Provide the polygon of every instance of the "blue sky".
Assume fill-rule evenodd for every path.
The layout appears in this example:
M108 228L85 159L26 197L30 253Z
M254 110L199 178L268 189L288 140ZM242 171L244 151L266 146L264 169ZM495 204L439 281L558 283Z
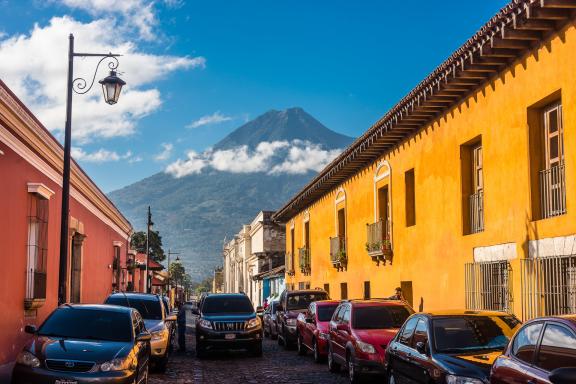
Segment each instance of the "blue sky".
M455 50L504 5L507 1L425 1L397 2L377 0L355 1L332 0L242 1L127 0L120 2L109 0L40 0L34 1L0 1L0 77L23 99L54 134L60 138L64 117L62 94L64 90L67 34L75 32L77 50L114 49L124 52L119 69L129 83L117 106L103 106L98 89L86 96L74 96L74 145L76 157L91 177L107 192L161 171L177 160L205 150L244 122L269 110L300 106L331 129L352 136L358 136ZM94 67L84 59L75 75L88 74Z

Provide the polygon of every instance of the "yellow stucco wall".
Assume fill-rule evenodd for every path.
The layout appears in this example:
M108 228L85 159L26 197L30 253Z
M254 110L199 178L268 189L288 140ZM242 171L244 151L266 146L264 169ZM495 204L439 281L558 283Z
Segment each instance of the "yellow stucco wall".
M329 255L329 238L336 235L335 212L336 189L308 207L310 217L312 273L308 277L300 273L297 258L295 263L296 275L287 277L287 283L310 282L312 287L320 287L329 282L332 298L340 298L340 282L348 282L348 298L362 298L364 281L371 281L372 298L392 295L401 281L412 281L415 309L422 299L425 311L443 308L465 308L464 264L473 261L473 248L513 242L517 244L517 258L511 262L514 273L514 313L521 314L520 259L528 256L528 239L562 236L576 233L576 70L576 27L570 25L539 48L528 54L432 124L380 159L389 161L391 168L391 189L394 257L393 264L376 266L365 250L366 224L374 222L374 179L377 163L364 169L341 185L346 194L346 209L348 252L348 266L346 271L337 272L331 265ZM563 110L567 205L567 214L550 219L531 221L530 154L528 135L528 108L560 90ZM485 230L477 234L463 235L460 154L461 145L480 135L483 139ZM416 226L405 226L405 195L404 172L415 168L416 193ZM294 223L296 250L303 245L303 211L292 218L287 226L287 252L290 247L290 222Z

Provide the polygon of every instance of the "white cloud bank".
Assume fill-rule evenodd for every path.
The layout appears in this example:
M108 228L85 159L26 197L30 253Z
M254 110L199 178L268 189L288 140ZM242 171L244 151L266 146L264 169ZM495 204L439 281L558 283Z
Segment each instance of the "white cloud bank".
M73 140L81 144L97 139L105 139L135 134L138 120L158 110L162 103L160 91L151 85L175 71L203 67L206 60L202 57L192 57L148 54L141 51L136 40L129 40L118 20L111 15L85 23L65 17L53 17L46 26L37 25L27 34L0 37L0 77L37 116L47 128L59 135L63 131L65 116L68 34L74 32L76 51L101 53L112 52L121 54L118 74L127 82L117 105L111 106L103 102L101 86L97 83L87 95L73 95ZM75 0L66 0L67 5L81 7L90 3L95 7L94 15L109 2L114 4L110 9L120 6L124 12L133 12L125 9L126 4L147 3L135 1ZM86 77L90 82L98 59L93 58L75 58L74 77ZM96 77L96 81L108 75L107 66L103 62ZM140 34L147 34L143 29Z
M210 150L200 153L193 151L189 151L186 158L177 160L166 167L165 172L177 178L200 173L204 170L215 170L234 173L245 173L262 172L270 174L301 174L311 171L319 171L323 168L339 154L341 153L341 149L331 150L324 150L321 145L299 140L295 140L291 142L285 141L262 142L252 151L246 145L226 150Z
M170 158L171 155L174 147L172 143L162 143L161 145L163 149L162 152L159 153L153 158L157 161L164 161Z
M209 125L213 125L218 124L224 122L233 120L233 118L229 116L225 116L218 111L211 115L207 115L203 116L187 125L186 128L198 128Z
M94 163L114 162L122 160L126 160L131 163L140 161L142 159L139 157L133 157L132 152L128 151L124 154L119 154L115 151L111 151L102 148L96 151L90 153L85 151L81 148L77 147L71 147L71 155L76 161Z

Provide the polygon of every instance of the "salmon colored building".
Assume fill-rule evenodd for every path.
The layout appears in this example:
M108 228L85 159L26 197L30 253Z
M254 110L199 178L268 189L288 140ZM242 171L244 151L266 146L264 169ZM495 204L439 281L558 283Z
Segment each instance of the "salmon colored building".
M39 325L57 305L63 148L13 93L0 80L0 233L2 276L0 280L0 301L2 308L0 319L0 382L4 382L14 360L29 336L23 332L25 324ZM71 168L71 185L69 243L69 257L67 261L67 277L66 300L73 303L102 303L113 290L125 290L128 282L127 259L129 243L132 228L129 222L74 161Z
M576 0L515 0L499 12L478 32L360 137L275 214L274 219L286 224L286 253L287 285L296 288L317 287L327 289L333 298L389 297L401 286L405 298L418 310L458 308L503 310L527 319L538 315L576 313L576 26L574 16Z

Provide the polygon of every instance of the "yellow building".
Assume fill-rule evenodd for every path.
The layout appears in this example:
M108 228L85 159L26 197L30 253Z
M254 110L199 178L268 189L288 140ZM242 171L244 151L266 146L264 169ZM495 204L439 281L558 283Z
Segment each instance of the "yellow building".
M286 223L287 285L296 288L326 288L334 298L388 297L399 287L416 309L464 308L506 310L526 319L540 315L576 312L576 25L573 14L576 0L517 0L503 9L474 36L350 146L275 214L275 220Z

